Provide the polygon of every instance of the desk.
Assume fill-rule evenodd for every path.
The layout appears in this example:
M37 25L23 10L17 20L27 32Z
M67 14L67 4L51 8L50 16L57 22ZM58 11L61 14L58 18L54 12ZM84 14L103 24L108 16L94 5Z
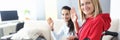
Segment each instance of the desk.
M3 29L0 29L0 37L4 36L3 35Z
M10 27L11 26L16 26L18 24L16 23L7 23L6 24L2 24L1 23L0 28Z
M0 38L2 36L9 35L9 33L14 32L15 32L15 30L17 23L7 23L5 24L1 24L0 27Z

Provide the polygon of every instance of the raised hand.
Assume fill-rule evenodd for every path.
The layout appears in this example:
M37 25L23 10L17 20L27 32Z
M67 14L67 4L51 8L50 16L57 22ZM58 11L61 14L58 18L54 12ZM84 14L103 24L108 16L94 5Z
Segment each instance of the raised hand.
M76 13L75 8L72 8L70 12L71 12L71 18L74 24L75 30L77 34L79 31L79 25L77 21L78 19L78 17Z
M52 18L48 18L47 21L47 22L49 25L51 30L53 31L54 22L53 22Z
M72 7L71 12L70 10L71 16L71 18L74 23L77 22L78 17L76 13L75 8Z

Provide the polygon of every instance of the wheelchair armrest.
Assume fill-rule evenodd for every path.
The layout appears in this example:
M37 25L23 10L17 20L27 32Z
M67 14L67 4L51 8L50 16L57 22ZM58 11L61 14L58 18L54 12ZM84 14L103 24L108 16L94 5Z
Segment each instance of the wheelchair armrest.
M104 36L103 34L102 40L112 40L118 36L118 33L116 32L109 31L105 31Z
M114 37L118 36L118 33L116 32L107 31L106 30L105 35L110 35Z

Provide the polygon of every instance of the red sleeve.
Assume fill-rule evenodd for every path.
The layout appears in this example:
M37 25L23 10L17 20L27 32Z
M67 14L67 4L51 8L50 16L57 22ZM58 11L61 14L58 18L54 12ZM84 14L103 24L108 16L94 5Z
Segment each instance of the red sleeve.
M107 14L103 14L102 16L102 20L105 25L104 26L104 31L106 31L110 28L111 24L109 23L111 23L111 19L109 14L105 13Z
M109 14L103 14L105 15L100 15L100 18L99 15L93 24L92 28L90 30L88 37L90 40L100 40L101 36L103 31L105 31L109 29L111 20L109 16Z
M75 33L77 34L77 37L79 37L79 33ZM79 27L79 31L80 29L82 27Z
M99 21L95 21L97 22L92 26L91 25L92 29L91 27L90 31L88 35L88 38L91 40L99 40L101 37L103 30L103 22Z

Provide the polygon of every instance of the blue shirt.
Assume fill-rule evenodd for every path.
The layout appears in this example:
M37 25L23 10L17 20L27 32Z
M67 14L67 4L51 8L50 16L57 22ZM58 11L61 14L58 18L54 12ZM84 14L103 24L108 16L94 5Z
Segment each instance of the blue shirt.
M53 32L55 31L51 31L52 36L54 40L62 40L63 35L64 36L67 37L71 34L69 34L69 29L66 24L62 26L58 32L58 33Z

